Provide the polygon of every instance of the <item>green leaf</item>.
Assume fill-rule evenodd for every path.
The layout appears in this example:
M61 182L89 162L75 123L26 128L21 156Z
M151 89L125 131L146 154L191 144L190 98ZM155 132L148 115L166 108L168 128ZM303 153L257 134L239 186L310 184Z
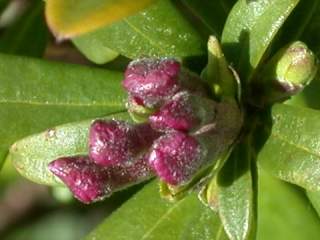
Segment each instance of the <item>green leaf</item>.
M258 201L258 218L257 239L262 240L281 240L288 239L293 240L314 239L318 239L320 234L320 229L319 227L320 223L319 218L302 192L293 187L293 186L274 178L262 171L259 171L259 183L258 190L259 188Z
M307 196L312 204L318 215L319 217L320 215L320 191L308 191L306 192Z
M76 123L71 123L49 129L42 133L30 136L18 141L11 146L7 160L11 160L13 164L20 174L32 181L37 183L55 186L56 185L61 184L61 181L50 172L47 165L52 161L60 157L66 156L83 155L88 154L88 133L90 125L93 120L88 120ZM126 112L121 114L116 114L108 116L107 119L129 120L129 116Z
M159 191L156 180L148 185L108 218L85 239L90 240L112 240L122 240L126 239L135 240L160 240L164 239L169 240L175 240L179 239L188 240L226 240L228 239L225 233L217 215L208 208L201 204L195 194L191 194L182 200L174 203L170 203L159 197Z
M319 91L320 93L320 71L318 71L318 73L314 80L300 93L292 97L288 100L285 103L290 105L303 107L307 107L315 109L320 110Z
M7 152L8 148L12 143L21 138L37 132L43 131L48 128L64 123L102 116L125 110L125 100L126 96L121 86L122 73L68 64L63 64L22 57L0 54L0 152L0 166Z
M247 141L236 147L228 160L219 173L218 178L218 204L219 214L225 230L231 240L238 240L255 239L256 214L255 211L255 194L253 188L252 178L250 166L253 157L249 146L248 139Z
M57 37L62 38L68 38L94 30L105 25L108 25L134 13L144 8L155 0L141 0L137 1L127 0L83 0L79 1L67 0L46 0L46 17L48 24Z
M47 44L48 33L44 19L43 13L44 9L44 2L41 0L34 0L25 13L13 25L8 27L0 37L0 52L11 54L24 55L28 56L41 57L43 54Z
M320 53L320 2L317 0L310 0L308 1L300 1L282 28L279 34L278 46L276 47L280 48L284 45L290 42L298 40L305 42L311 50L312 50L316 53Z
M221 35L225 21L233 4L237 1L235 0L220 0L216 1L206 0L198 1L200 0L182 0L182 1L195 18L202 23L202 24L207 30L207 35L213 34L217 37Z
M205 42L198 33L182 15L171 0L158 0L157 2L144 11L134 16L129 17L111 25L100 29L94 32L83 35L73 39L73 41L80 50L94 62L103 63L102 58L97 55L95 51L107 51L110 49L132 59L144 56L157 56L186 57L194 57L206 54ZM90 48L86 47L91 44ZM100 53L102 55L107 53Z
M235 5L229 15L224 28L222 36L222 43L226 56L230 63L233 63L234 68L240 75L241 79L247 83L249 82L255 70L259 65L272 41L284 22L298 3L300 0L275 0L265 1L261 0L255 1L239 0Z
M298 185L308 190L315 191L320 190L320 132L320 112L315 110L291 106L283 104L277 104L272 109L272 117L273 125L268 139L258 156L258 162L264 169L273 175L281 179ZM260 125L258 128L262 128Z
M3 11L7 6L10 1L11 0L0 0L0 13L2 14Z

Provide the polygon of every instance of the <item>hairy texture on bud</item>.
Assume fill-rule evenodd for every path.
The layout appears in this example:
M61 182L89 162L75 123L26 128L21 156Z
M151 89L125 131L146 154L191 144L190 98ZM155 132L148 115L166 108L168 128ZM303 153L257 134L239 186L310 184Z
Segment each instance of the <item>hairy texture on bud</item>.
M181 68L180 63L172 59L159 59L145 58L143 59L135 60L130 63L125 72L125 78L123 82L124 87L128 92L134 98L136 102L141 102L147 107L153 107L157 105L162 101L169 98L175 94L179 89L178 79Z
M188 182L197 171L201 164L200 160L201 156L200 146L196 140L192 137L182 132L172 132L161 137L153 144L151 152L149 156L149 163L154 169L157 175L164 181L169 184L174 185L180 185Z
M60 158L50 163L49 166L50 171L62 180L68 187L77 199L86 204L104 199L106 197L110 196L112 193L130 185L136 184L151 178L154 174L147 162L147 158L144 156L138 159L130 165L124 166L116 166L104 168L92 162L90 158L86 156L76 156L74 157L66 157Z
M102 168L95 164L88 158L84 156L79 157L66 157L58 159L54 161L49 164L49 170L61 179L69 188L77 199L79 199L81 202L88 203L98 200L104 197L110 190L105 182L108 177L106 172Z
M134 159L151 145L152 141L158 137L158 133L153 130L148 124L135 125L131 125L125 122L115 121L114 120L110 121L96 120L91 126L89 134L89 156L94 162L102 166L109 166L119 164L123 164L134 161Z
M185 91L178 93L169 101L163 106L154 114L149 117L150 124L154 129L162 131L166 131L172 129L183 131L188 131L195 128L199 127L201 125L207 124L214 121L215 115L215 109L216 105L214 101L196 95L192 95Z

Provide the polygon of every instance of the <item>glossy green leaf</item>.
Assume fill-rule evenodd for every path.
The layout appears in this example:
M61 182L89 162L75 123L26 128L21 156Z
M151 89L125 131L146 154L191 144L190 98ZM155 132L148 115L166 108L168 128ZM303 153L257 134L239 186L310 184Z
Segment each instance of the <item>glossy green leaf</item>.
M272 0L268 1L260 0L255 1L239 0L235 5L230 13L223 31L222 38L222 44L226 55L229 62L233 64L235 70L239 73L242 80L248 82L254 71L258 66L275 36L287 18L300 0Z
M60 157L66 156L83 155L88 154L88 134L90 125L92 120L85 121L76 123L71 123L49 129L42 133L30 136L18 141L11 146L7 160L11 160L13 164L20 174L32 181L37 183L55 186L62 182L50 172L47 165L52 161ZM125 113L107 116L108 119L113 119L125 120L129 119L129 115Z
M225 233L217 215L208 208L201 204L194 193L175 203L170 203L165 200L160 198L159 193L159 189L156 180L148 185L108 218L85 239L90 240L123 240L127 239L134 240L175 240L179 239L188 240L226 240L228 239Z
M273 175L281 179L298 185L312 191L320 190L320 120L320 112L315 110L291 106L283 104L277 104L272 109L272 119L273 123L269 138L268 139L258 156L258 162L264 169Z
M44 7L44 2L41 0L34 0L27 10L25 14L20 17L13 25L4 30L3 34L0 37L0 52L11 54L31 56L37 57L41 57L43 54L47 44L47 39L48 33L44 19L43 13Z
M201 38L199 34L185 18L181 14L172 1L168 0L159 0L147 9L134 16L129 17L109 26L102 28L94 32L83 35L73 39L73 41L80 50L94 62L102 63L101 59L95 51L107 51L112 50L130 58L137 58L145 56L160 56L183 57L194 57L206 54L206 41ZM93 47L88 48L89 44ZM102 55L107 53L100 53Z
M8 148L12 143L21 138L44 130L51 127L64 123L102 116L125 110L125 101L126 95L122 89L120 82L122 79L122 73L68 64L50 62L29 58L0 54L0 154L0 166L7 152Z
M274 178L262 171L259 171L259 183L258 190L259 188L258 201L258 217L257 240L281 240L288 239L293 240L318 239L320 235L320 223L319 218L302 192L293 187L293 186Z
M255 239L256 216L255 209L255 194L253 188L253 183L250 167L251 162L253 157L248 143L244 142L236 147L228 160L219 173L218 178L218 206L219 214L225 230L231 240L238 240Z
M208 35L213 34L217 37L221 35L225 21L233 4L237 1L235 0L226 0L228 1L222 0L217 1L205 0L200 1L198 0L181 0L186 6L189 11L190 11L194 18L202 23L203 27L207 29Z
M79 1L67 0L46 0L46 18L49 26L58 38L68 38L94 30L105 25L108 25L134 13L146 7L155 0L141 0L137 1L127 0L83 0Z
M285 103L290 105L303 107L307 107L315 109L320 110L319 91L320 93L320 70L317 75L313 81L300 93L292 97L288 100Z

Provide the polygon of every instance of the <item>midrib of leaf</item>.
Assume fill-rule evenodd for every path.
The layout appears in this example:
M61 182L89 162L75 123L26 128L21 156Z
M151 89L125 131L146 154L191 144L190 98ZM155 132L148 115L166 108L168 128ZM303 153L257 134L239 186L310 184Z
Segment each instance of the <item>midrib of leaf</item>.
M141 240L144 240L151 235L153 231L155 231L158 226L164 221L166 217L170 215L176 208L180 206L180 204L184 202L184 201L189 198L187 198L187 197L183 199L178 202L166 211L159 219L150 229L149 231L144 234L141 238Z
M320 158L320 155L317 153L310 151L310 149L304 147L298 144L292 142L282 135L278 133L271 133L271 136L290 145L295 147L296 148L308 153L308 154L316 156L318 158Z
M141 31L138 27L133 24L127 19L123 19L124 22L134 31L139 34L143 38L149 42L150 44L151 45L158 49L163 55L165 55L165 51L160 47L162 46L158 46L154 41Z
M27 105L46 106L57 106L76 107L120 107L123 106L118 104L100 103L99 104L93 103L77 103L53 102L43 102L29 101L25 101L7 100L0 100L0 104L16 104ZM124 111L125 107L123 110Z

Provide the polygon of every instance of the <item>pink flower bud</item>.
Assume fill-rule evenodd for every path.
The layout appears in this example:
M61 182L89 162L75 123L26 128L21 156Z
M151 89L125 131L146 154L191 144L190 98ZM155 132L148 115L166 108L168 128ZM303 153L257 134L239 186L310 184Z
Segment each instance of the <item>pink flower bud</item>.
M54 161L49 164L49 170L61 179L69 188L72 192L76 198L85 203L89 203L98 200L102 198L110 192L109 186L105 184L106 180L108 177L108 173L103 170L104 169L95 164L87 157L83 156L79 157L66 157L58 159Z
M130 125L129 123L118 121L110 121L96 120L91 126L89 134L89 156L94 162L102 166L109 166L133 161L137 156L139 154L148 148L152 143L154 139L158 137L158 135L148 124L134 125Z
M151 126L156 130L161 131L166 131L172 129L182 131L188 131L195 128L199 127L201 125L207 124L214 121L215 117L215 110L216 105L214 101L196 95L192 95L185 91L184 92L180 92L175 95L174 96L171 101L169 101L163 106L155 113L149 117L149 121Z
M149 163L154 169L157 175L164 181L169 184L174 185L180 185L188 182L197 171L198 171L201 164L201 148L199 144L196 139L182 132L172 132L161 137L155 141L152 147L151 152L149 156Z
M77 156L73 157L66 157L60 158L50 163L49 166L50 171L62 180L72 192L77 199L84 203L89 203L101 200L109 196L114 192L130 185L136 184L151 178L154 174L148 164L146 157L144 156L125 166L116 166L104 168L96 164L86 156Z
M167 99L174 95L179 89L178 79L181 68L180 63L172 59L159 59L145 58L137 60L131 62L127 68L125 74L125 78L123 82L123 86L128 92L134 98L136 102L143 102L146 107L153 107L157 105L165 99Z

